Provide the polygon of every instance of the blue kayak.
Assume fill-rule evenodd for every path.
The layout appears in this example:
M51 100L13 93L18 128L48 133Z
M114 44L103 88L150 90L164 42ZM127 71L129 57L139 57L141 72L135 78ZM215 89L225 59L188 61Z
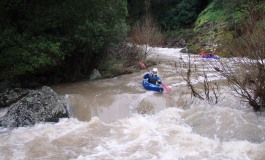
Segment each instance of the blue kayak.
M200 57L205 58L219 59L219 56L213 55L205 55Z
M146 80L144 79L142 82L143 85L145 89L153 91L162 92L163 92L164 89L163 88L161 85L155 85L151 83L150 83Z

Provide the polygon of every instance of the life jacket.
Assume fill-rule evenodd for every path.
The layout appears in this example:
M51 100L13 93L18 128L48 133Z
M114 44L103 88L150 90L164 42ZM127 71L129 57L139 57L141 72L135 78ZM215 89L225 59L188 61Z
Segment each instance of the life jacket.
M157 79L157 75L150 74L148 80L148 82L153 84L156 85Z

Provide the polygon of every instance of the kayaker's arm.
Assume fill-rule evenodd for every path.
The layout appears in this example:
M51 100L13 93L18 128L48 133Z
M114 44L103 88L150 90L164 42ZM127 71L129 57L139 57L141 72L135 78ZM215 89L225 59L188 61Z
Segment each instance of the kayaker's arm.
M149 77L149 73L148 73L146 74L145 74L143 78L146 79L150 78Z
M162 82L159 76L157 76L157 84L160 84L158 85L162 84Z

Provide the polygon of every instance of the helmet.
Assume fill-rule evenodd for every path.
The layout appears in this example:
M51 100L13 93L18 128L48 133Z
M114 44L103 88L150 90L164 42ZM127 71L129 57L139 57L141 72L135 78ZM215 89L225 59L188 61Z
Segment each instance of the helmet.
M157 68L153 68L153 74L157 74L158 69Z

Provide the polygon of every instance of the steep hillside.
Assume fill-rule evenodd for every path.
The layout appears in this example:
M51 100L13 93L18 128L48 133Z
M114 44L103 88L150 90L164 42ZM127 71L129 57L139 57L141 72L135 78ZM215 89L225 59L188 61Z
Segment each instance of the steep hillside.
M221 43L224 39L228 38L230 32L230 36L234 37L235 34L231 32L238 32L241 28L242 22L250 17L264 14L265 10L265 2L260 0L246 1L245 0L241 1L234 1L232 2L228 0L222 0L224 1L217 0L213 0L207 7L205 10L201 12L198 18L195 23L194 32L194 36L192 40L188 43L190 44L189 49L195 53L202 47L206 49L211 49L215 47Z

